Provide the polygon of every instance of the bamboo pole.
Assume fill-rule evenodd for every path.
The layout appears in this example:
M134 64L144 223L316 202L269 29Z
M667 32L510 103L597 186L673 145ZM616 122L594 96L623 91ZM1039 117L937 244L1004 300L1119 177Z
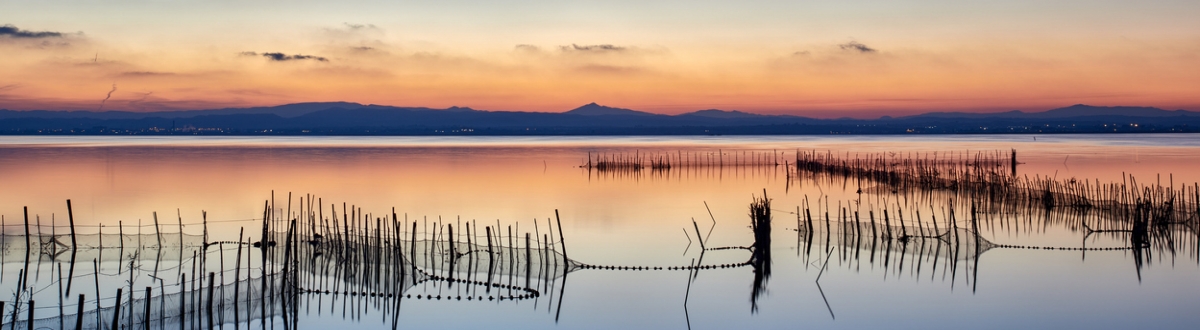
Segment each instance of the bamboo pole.
M85 298L84 294L79 294L78 297L77 310L76 317L75 330L83 330L83 322L84 308ZM0 319L2 319L3 302L0 302ZM99 311L96 312L99 313Z
M147 330L151 329L150 328L152 293L152 287L147 285L146 290L145 309L143 319L143 329Z
M116 298L114 302L112 325L110 329L119 329L120 307L120 303L122 295L122 289L118 287L116 294Z

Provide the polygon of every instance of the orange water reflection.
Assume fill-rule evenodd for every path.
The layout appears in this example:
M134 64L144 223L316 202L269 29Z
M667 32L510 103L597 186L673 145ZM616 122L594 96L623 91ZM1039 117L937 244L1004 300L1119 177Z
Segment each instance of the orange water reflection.
M274 190L277 208L287 208L287 194L293 191L297 209L301 193L321 196L322 212L328 216L331 207L341 214L343 201L377 216L390 215L393 206L400 217L452 223L469 220L525 226L526 231L537 218L542 229L557 208L561 212L567 235L576 246L605 246L601 249L579 249L579 256L595 263L617 258L661 258L678 254L689 238L678 232L694 219L711 225L705 201L720 222L712 240L733 244L745 243L746 206L752 195L765 191L776 200L777 209L789 210L824 193L835 194L843 188L789 185L781 168L725 168L632 177L597 176L577 167L589 152L724 152L732 154L746 149L779 152L785 160L798 149L853 153L937 153L1018 149L1020 174L1098 179L1102 182L1121 181L1123 172L1137 176L1142 183L1174 180L1176 184L1200 182L1194 163L1200 158L1194 134L1117 140L1054 136L1035 141L1030 137L856 137L839 139L822 137L576 138L500 138L496 139L360 138L297 139L293 138L159 139L8 139L0 151L0 213L13 231L25 205L47 225L52 213L59 224L65 223L65 199L72 199L79 225L151 223L155 211L164 225L176 223L177 209L187 223L199 222L201 210L208 212L215 235L236 235L236 228L254 223L217 221L260 218L263 205Z
M322 216L343 212L343 201L381 218L395 212L419 223L473 221L480 225L520 226L513 231L546 233L548 219L560 210L570 259L594 265L687 265L701 257L705 264L741 263L749 257L744 249L698 253L692 219L706 237L711 224L709 209L718 221L707 242L712 246L747 246L752 240L747 213L752 194L767 193L773 200L773 275L757 303L759 314L748 313L753 271L747 268L709 270L689 285L690 271L630 272L586 270L571 272L561 324L550 323L556 314L527 311L528 304L464 304L405 302L406 325L445 326L448 319L478 327L477 320L510 320L517 327L682 327L681 304L689 287L692 323L723 326L779 328L801 324L871 328L925 324L931 319L945 319L946 328L990 324L1027 328L1026 318L1078 325L1079 320L1094 320L1098 329L1144 314L1138 325L1194 324L1195 314L1175 308L1196 305L1196 235L1179 235L1179 251L1154 254L1150 266L1136 266L1129 251L1078 251L995 248L975 257L906 252L905 248L942 251L943 244L927 238L898 249L847 249L875 236L847 236L838 221L821 226L819 213L815 240L802 243L793 211L802 205L837 207L857 202L875 211L899 198L887 193L856 195L856 182L790 180L781 167L733 167L616 174L589 172L576 166L590 153L724 153L731 158L745 150L793 155L796 149L851 153L936 153L1018 149L1021 175L1121 181L1123 172L1135 175L1144 184L1156 181L1190 184L1200 180L1198 135L1116 136L970 136L595 138L565 137L539 138L54 138L0 137L0 210L7 234L19 233L22 205L48 225L52 212L59 226L65 222L65 199L72 199L79 225L152 223L152 212L158 212L165 231L174 233L178 209L187 223L199 222L201 209L208 212L213 240L235 239L241 226L255 233L264 202L274 195L277 208L288 209L287 192L295 192L291 209L298 210L300 193L320 195ZM1032 213L1013 216L986 214L979 236L993 243L1059 247L1122 247L1130 244L1126 233L1085 234ZM327 326L372 327L370 322L317 315L306 321ZM936 214L945 229L944 205L929 205L924 220ZM914 210L903 209L911 231ZM892 251L890 264L874 254ZM183 230L198 234L201 228L190 224ZM9 274L21 265L9 259ZM946 266L953 260L962 261L962 267ZM822 272L822 258L833 259Z

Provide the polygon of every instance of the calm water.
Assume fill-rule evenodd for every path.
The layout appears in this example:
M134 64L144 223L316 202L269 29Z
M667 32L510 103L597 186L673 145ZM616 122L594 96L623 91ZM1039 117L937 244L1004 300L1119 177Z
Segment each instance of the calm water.
M258 238L265 201L274 200L279 213L287 212L290 192L294 211L308 194L320 198L321 217L342 211L343 203L372 214L416 221L423 236L442 224L474 223L530 231L536 220L542 234L557 209L570 259L588 265L671 266L742 263L751 255L745 250L700 251L695 226L710 246L748 246L753 243L748 205L765 192L772 201L770 276L756 279L761 269L749 266L698 270L619 271L577 268L542 285L539 298L512 301L404 300L398 310L385 303L311 299L299 301L300 328L352 325L368 328L416 327L427 328L772 328L1018 328L1192 328L1200 323L1200 267L1194 226L1171 227L1175 240L1171 249L1155 249L1143 263L1128 250L1058 250L991 248L969 256L944 255L937 239L917 239L901 247L871 247L859 233L835 222L826 229L818 219L813 240L806 239L795 210L808 204L816 213L848 207L854 210L899 210L914 229L933 225L931 214L947 224L949 197L936 195L918 203L887 192L872 193L873 184L824 178L797 178L781 166L694 168L664 172L602 173L579 168L590 154L684 154L736 163L739 157L770 154L782 160L794 159L797 150L842 154L957 155L979 152L1018 152L1018 175L1121 183L1129 174L1143 184L1188 185L1200 181L1200 135L1026 135L1014 136L722 137L531 137L471 138L391 137L153 137L0 137L0 213L4 218L4 256L0 295L7 302L3 325L10 323L19 274L25 267L22 207L28 206L34 231L64 233L67 199L71 199L79 233L153 233L155 211L164 232L202 234L201 214L206 211L210 241L236 240L241 228ZM95 308L96 278L106 308L116 287L133 288L140 298L145 286L178 293L178 273L192 267L190 254L160 263L125 249L94 251L77 261L72 296L64 303L67 315L74 312L75 291L88 295L87 311ZM1093 233L1058 220L1066 215L995 214L980 226L978 238L991 244L1076 248L1126 247L1130 242L1122 233ZM44 251L34 254L29 281L38 319L58 316L58 265L70 270L68 255ZM473 289L430 281L409 287L404 293L463 296ZM234 248L210 251L207 263L214 268L233 263ZM93 276L92 259L99 259L100 276ZM915 211L925 212L921 224L914 224Z

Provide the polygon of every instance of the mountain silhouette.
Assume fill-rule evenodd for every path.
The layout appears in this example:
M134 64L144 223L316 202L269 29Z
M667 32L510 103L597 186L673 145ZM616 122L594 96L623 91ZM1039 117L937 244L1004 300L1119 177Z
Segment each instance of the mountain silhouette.
M709 109L673 115L665 115L590 103L562 113L478 110L466 107L453 107L442 109L419 107L399 107L348 102L314 102L261 107L154 112L26 111L0 110L0 134L377 134L422 135L451 134L482 134L505 135L544 134L618 135L631 134L673 135L688 134L788 134L1037 133L1164 132L1200 132L1200 112L1142 107L1104 107L1076 105L1039 112L1014 111L990 113L936 112L904 117L871 119L819 119L788 115L765 115L731 110Z
M706 109L708 110L700 110L692 112L680 114L680 116L691 116L713 118L756 118L769 117L764 115L749 113L733 110Z
M478 110L464 107L452 107L445 109L436 109L421 107L399 107L370 104L366 105L350 102L307 102L265 107L233 108L147 112L111 111L98 112L94 111L54 111L44 110L22 111L0 110L0 119L13 118L80 118L113 119L170 118L190 118L202 116L227 115L270 114L285 118L295 118L311 113L329 109L362 109L385 110L469 112Z
M1026 112L1015 110L1006 112L988 113L942 112L934 112L905 117L902 118L927 118L931 117L948 118L1061 118L1084 117L1167 117L1190 116L1200 116L1200 112L1181 110L1167 110L1150 107L1116 106L1108 107L1077 104L1071 106L1053 109L1041 112Z
M581 115L586 116L601 116L620 115L643 116L660 116L656 114L628 109L604 106L593 102L565 112L565 114Z

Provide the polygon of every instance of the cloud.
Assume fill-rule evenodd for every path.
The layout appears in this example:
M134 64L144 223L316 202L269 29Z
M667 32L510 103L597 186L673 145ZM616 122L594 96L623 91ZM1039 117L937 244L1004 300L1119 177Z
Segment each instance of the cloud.
M357 57L364 56L378 56L386 54L396 48L383 40L385 33L383 29L373 24L343 23L341 25L319 28L311 37L313 42L321 47L314 50L330 55L335 55L341 60L353 60ZM308 58L322 62L318 57Z
M148 98L155 92L152 91L144 93L139 93L143 95L139 99L133 100L128 101L126 108L132 109L136 108L142 111L145 111L148 104Z
M608 65L592 64L590 65L585 65L577 67L575 70L582 73L604 74L611 75L623 75L643 73L645 70L638 67L624 66Z
M129 71L125 72L118 73L118 76L129 77L145 77L168 76L172 76L176 75L175 73L167 72L143 71Z
M379 28L372 24L361 24L343 23L343 25L347 27L347 29L351 30L351 31L367 29L377 29Z
M838 46L843 50L856 51L862 53L874 53L878 51L863 44L856 41L851 41L849 42Z
M393 74L384 69L369 68L340 65L323 65L304 71L319 78L338 77L371 78L383 78L392 77Z
M0 25L0 36L12 38L32 39L53 38L60 38L64 36L64 34L60 32L48 31L36 31L22 30L10 24Z
M328 62L329 60L324 57L309 55L298 54L294 55L289 55L278 52L269 52L259 53L251 51L238 53L242 56L262 56L274 61L283 62L281 61L304 60L313 60L323 62Z
M516 65L515 69L530 73L538 72L551 74L556 77L573 77L580 75L591 77L640 76L658 75L664 72L660 64L669 59L669 52L663 47L646 48L637 46L606 44L582 44L574 43L563 46L541 46L530 44L518 44L513 47L512 54Z
M840 43L817 44L798 49L790 53L781 54L766 58L766 68L770 75L792 75L802 73L806 75L828 77L845 77L862 81L868 77L877 77L886 75L896 71L914 70L918 67L927 68L946 66L947 56L904 50L896 50L885 52L856 41Z
M358 43L370 41L378 42L378 39L384 35L384 30L373 24L363 24L343 23L342 26L322 28L320 36L326 38L330 42L340 43L343 42Z
M262 96L280 98L284 98L290 95L285 94L269 92L256 88L236 88L232 89L227 89L222 92L230 94L242 96Z
M541 50L538 46L527 44L519 44L513 47L515 51L528 52L540 52Z
M29 49L51 49L60 50L87 41L83 36L83 32L70 33L66 33L54 31L36 31L24 30L10 24L0 25L0 46L14 46L23 47Z
M304 60L315 60L327 63L328 59L319 56L305 55L300 54L294 55L288 55L281 53L275 52L273 53L263 53L262 55L274 61Z
M581 45L573 44L569 46L561 46L560 49L567 52L571 51L586 52L622 52L628 49L625 47L617 46L610 44L586 45Z

